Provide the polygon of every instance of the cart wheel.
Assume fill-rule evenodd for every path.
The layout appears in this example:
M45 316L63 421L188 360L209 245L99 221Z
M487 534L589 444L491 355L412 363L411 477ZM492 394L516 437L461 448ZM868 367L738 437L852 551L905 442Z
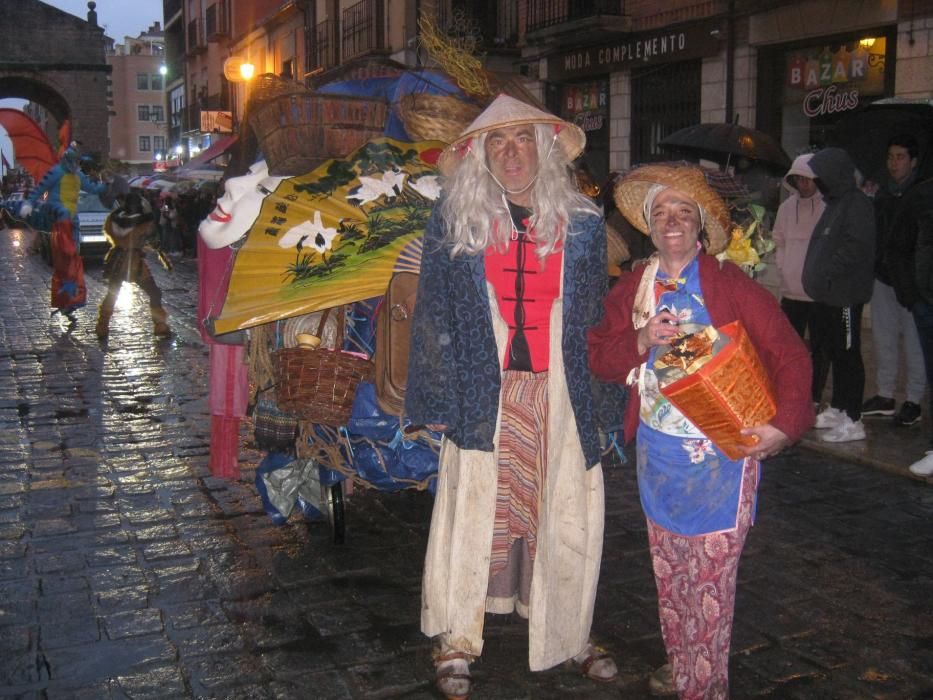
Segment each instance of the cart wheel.
M334 544L343 544L345 540L345 514L342 482L338 482L328 487L324 487L329 521L331 527Z

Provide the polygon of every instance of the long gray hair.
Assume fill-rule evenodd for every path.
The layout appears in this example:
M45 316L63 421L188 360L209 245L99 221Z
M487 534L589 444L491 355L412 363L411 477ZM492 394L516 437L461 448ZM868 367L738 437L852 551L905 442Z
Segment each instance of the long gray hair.
M505 194L489 173L485 164L485 148L487 132L478 136L458 167L444 184L445 197L441 204L441 215L446 224L446 241L451 247L451 257L464 253L477 254L492 246L500 250L506 249L511 233L511 221ZM535 135L538 154L538 172L531 190L531 209L533 213L530 224L534 229L537 243L536 254L540 259L555 251L567 235L567 227L572 215L579 213L602 216L600 208L578 190L572 177L567 160L556 141L552 125L535 124Z

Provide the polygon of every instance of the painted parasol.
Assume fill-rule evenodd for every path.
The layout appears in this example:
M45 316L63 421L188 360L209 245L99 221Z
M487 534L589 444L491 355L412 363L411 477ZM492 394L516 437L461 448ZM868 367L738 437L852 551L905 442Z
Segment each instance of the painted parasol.
M443 144L436 142L410 143L382 137L369 142L344 159L331 159L305 175L283 179L266 197L235 258L228 292L214 327L219 334L382 295L394 271L420 269L421 237L440 189L435 166Z

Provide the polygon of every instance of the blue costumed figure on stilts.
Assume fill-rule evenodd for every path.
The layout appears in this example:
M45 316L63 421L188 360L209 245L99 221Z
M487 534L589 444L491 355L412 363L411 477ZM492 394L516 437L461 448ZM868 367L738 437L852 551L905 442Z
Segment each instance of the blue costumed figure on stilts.
M53 271L51 290L51 304L54 313L59 312L68 317L72 325L76 322L74 311L86 304L86 292L83 262L79 249L79 229L77 211L79 192L84 191L100 195L108 190L107 184L92 181L81 169L77 142L72 142L64 152L59 162L47 172L21 209L19 215L25 219L35 207L40 207L52 222L50 239ZM41 198L47 194L46 200L40 203Z

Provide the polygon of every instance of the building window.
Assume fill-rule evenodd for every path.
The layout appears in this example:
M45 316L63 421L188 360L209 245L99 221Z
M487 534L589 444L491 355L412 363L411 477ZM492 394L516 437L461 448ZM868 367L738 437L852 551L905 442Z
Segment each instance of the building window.
M151 89L155 91L159 91L163 90L163 80L161 74L152 74L150 77L150 81Z
M150 121L150 105L137 105L138 121Z
M137 73L137 90L149 90L149 73Z
M138 139L140 152L149 152L151 149L150 136L139 136Z
M632 69L632 91L631 162L635 164L671 160L671 153L660 148L659 142L675 131L700 122L701 60L678 62L662 66ZM657 85L677 85L678 89L675 94L657 89Z
M165 148L165 136L153 136L153 149L157 152L164 152Z
M150 108L150 117L151 121L158 122L165 122L164 113L164 109L162 105L151 105Z

